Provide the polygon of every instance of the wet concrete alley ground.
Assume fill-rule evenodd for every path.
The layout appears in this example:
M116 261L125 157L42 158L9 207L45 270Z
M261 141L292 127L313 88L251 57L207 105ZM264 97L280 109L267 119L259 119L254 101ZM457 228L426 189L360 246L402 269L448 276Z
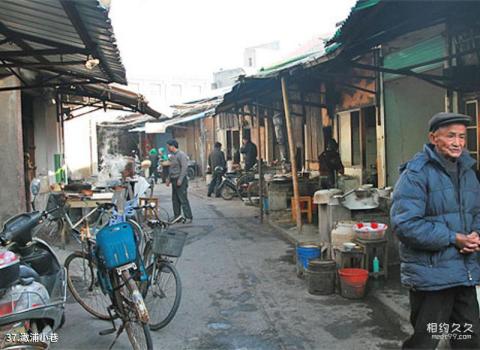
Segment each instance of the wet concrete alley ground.
M182 301L176 317L166 328L152 332L155 349L360 349L398 348L406 336L407 326L374 298L357 301L347 300L338 295L326 296L315 296L308 293L305 281L297 278L292 256L293 247L285 241L267 224L261 225L256 217L257 209L245 206L237 200L229 201L206 197L206 188L202 182L192 183L189 192L194 215L194 222L181 228L190 234L177 268L181 275L183 287ZM106 349L115 336L99 336L98 332L109 327L109 323L94 319L69 297L66 309L67 320L65 326L59 331L60 343L54 348L63 349ZM158 184L161 206L171 212L170 189ZM113 349L130 349L126 335L122 334Z

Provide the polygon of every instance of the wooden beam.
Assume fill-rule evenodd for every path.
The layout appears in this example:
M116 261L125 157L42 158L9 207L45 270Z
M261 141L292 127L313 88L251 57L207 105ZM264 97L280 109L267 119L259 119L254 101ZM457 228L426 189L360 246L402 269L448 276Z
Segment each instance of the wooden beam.
M433 79L445 80L445 77L422 73L416 73L408 70L400 69L392 69L380 66L376 66L364 64L356 63L352 63L352 66L358 68L367 70L378 71L386 73L416 77L417 78L425 81L431 84L444 89L450 88L446 85L438 82Z
M41 84L37 84L25 86L18 86L4 87L0 88L0 92L16 90L23 90L39 88L50 87L71 86L78 85L95 84L95 82L89 81L80 81L78 82L73 82L57 83Z
M282 93L284 105L284 110L286 122L287 130L288 141L289 145L290 161L291 166L294 196L294 203L292 203L292 211L295 205L296 217L296 222L297 232L301 233L302 229L301 214L300 210L299 195L298 174L297 174L295 153L296 149L293 137L292 123L290 113L290 108L289 104L287 87L284 76L281 80Z
M258 124L257 130L258 148L258 152L257 154L258 158L257 165L258 163L259 181L259 198L260 218L260 222L263 223L264 216L263 203L263 184L264 178L263 180L262 165L263 161L262 156L261 130L261 118L260 107L256 106L257 126Z
M40 68L45 67L64 66L81 65L85 64L85 61L63 61L59 62L52 62L46 63L36 62L32 62L4 63L0 64L0 68L23 68L27 69L31 67L35 67Z
M58 48L52 49L38 49L24 50L6 51L0 52L0 58L19 57L25 57L39 55L43 56L48 55L56 55L77 54L81 54L88 55L88 51L86 49L74 48L67 49L65 48L62 49Z

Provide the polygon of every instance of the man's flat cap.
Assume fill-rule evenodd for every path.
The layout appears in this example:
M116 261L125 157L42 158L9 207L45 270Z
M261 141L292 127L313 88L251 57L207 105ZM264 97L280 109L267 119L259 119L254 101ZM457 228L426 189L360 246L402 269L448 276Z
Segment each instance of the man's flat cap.
M467 126L471 123L471 118L466 115L455 113L441 112L436 114L430 119L428 124L430 132L436 131L440 127L452 124L462 124Z

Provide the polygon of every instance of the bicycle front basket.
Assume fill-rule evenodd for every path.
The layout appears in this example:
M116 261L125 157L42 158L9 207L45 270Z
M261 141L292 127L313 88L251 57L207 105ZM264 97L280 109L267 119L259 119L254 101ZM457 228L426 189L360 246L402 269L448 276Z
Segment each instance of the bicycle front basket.
M155 228L153 232L153 246L152 250L155 255L161 255L173 257L180 257L182 253L184 244L186 240L187 234L186 232L169 230L163 230L160 228Z

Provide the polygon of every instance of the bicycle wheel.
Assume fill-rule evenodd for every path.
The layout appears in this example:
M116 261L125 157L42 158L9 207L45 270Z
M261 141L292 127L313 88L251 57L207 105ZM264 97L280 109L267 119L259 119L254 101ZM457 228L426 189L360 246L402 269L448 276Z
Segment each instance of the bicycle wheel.
M248 193L248 187L249 183L255 179L255 175L251 173L248 173L241 175L238 179L236 183L238 192L239 192L242 197L246 197Z
M111 273L114 289L114 305L122 320L124 329L125 329L130 342L134 350L138 350L153 349L153 346L150 331L148 324L141 321L139 317L139 312L136 307L133 296L133 291L130 291L128 287L128 280L118 276L114 271ZM122 278L122 281L118 280Z
M225 200L231 200L236 194L236 190L227 185L223 185L220 191L220 193L221 197Z
M187 177L189 180L193 180L195 177L195 171L192 167L188 167L187 170Z
M160 261L156 267L154 277L152 274L154 265L152 264L146 269L149 276L149 282L142 285L142 292L150 317L150 329L157 330L162 328L169 324L174 317L179 307L181 299L182 289L179 273L173 265L166 261Z
M58 245L62 242L61 238L61 234L64 228L65 224L62 219L52 219L46 218L41 224L36 226L33 230L33 236L41 239L45 241L50 245Z
M65 261L65 267L67 271L67 283L70 291L75 300L88 312L99 319L107 320L111 319L107 310L111 303L109 297L102 292L98 279L97 268L94 261L88 257L85 253L79 252L75 252L70 254Z

